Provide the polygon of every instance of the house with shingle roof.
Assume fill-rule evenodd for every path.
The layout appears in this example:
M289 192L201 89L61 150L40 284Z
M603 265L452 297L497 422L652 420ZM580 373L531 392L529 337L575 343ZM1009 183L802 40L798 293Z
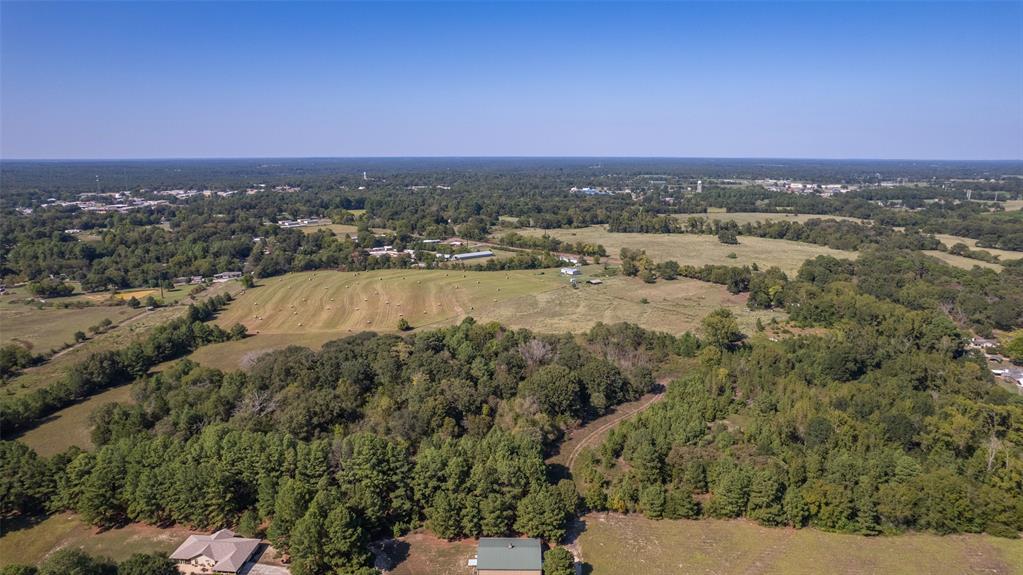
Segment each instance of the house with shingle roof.
M260 545L260 540L237 537L235 533L225 528L210 535L190 535L169 557L179 562L179 570L186 572L238 573Z

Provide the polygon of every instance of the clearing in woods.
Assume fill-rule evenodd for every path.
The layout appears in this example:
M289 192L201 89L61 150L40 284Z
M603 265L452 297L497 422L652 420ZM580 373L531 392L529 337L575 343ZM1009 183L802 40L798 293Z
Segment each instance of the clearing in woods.
M482 322L497 321L508 326L546 333L585 332L596 323L632 322L646 328L678 334L688 330L698 330L701 318L721 305L732 309L745 329L750 331L758 318L764 321L785 317L779 312L747 310L745 296L729 294L723 286L685 279L646 284L636 278L606 277L601 285L589 285L584 282L604 270L599 266L586 266L575 290L557 270L520 270L504 272L466 272L450 270L383 270L361 273L326 271L300 273L260 280L260 285L243 293L216 320L225 327L237 322L245 325L252 337L199 348L190 358L205 365L226 370L248 367L260 354L294 344L316 348L328 341L364 331L395 332L400 318L405 318L415 328L429 328L452 324L469 315Z
M170 554L192 531L181 527L161 528L139 524L131 524L125 527L98 532L96 528L85 523L74 514L60 513L42 519L39 523L28 525L20 524L23 520L5 521L4 533L0 540L0 567L11 564L36 564L54 551L64 548L79 548L93 555L108 557L117 561L123 561L135 553L151 553Z
M999 257L1001 261L1005 261L1023 258L1023 252L983 247L978 247L976 239L946 234L934 234L935 238L942 242L948 249L958 243L962 243L968 246L972 250L980 250L988 252Z
M727 265L750 265L756 262L763 270L775 265L791 276L805 261L820 255L830 255L837 258L854 259L858 256L857 252L843 251L807 243L745 236L740 236L738 245L723 245L716 236L697 234L671 234L615 233L608 232L606 224L576 229L547 230L535 228L525 228L516 231L525 235L549 235L568 242L583 242L603 245L610 256L617 257L623 247L643 250L656 262L674 260L683 265L701 266L706 264ZM736 258L730 258L728 254L735 254Z
M999 272L1004 268L1001 264L987 262L934 250L927 250L922 252L927 254L955 267L968 270L976 266L992 269Z
M376 567L391 575L472 575L475 570L467 565L468 560L476 555L476 541L470 539L449 542L425 532L415 532L396 539L389 540L379 545L374 545L373 549Z
M93 448L91 436L92 425L90 421L91 414L101 406L111 403L129 404L134 402L131 393L132 384L129 383L105 390L82 401L60 410L44 419L42 423L15 438L33 449L41 456L48 457L59 453L72 446L88 450Z
M914 533L891 536L867 537L857 535L830 533L812 529L768 528L743 520L650 520L638 515L590 514L583 517L584 530L576 542L585 564L593 575L615 575L625 573L656 573L780 575L857 574L873 573L891 575L944 575L983 574L1007 575L1023 573L1023 545L1020 541L974 534L944 536Z

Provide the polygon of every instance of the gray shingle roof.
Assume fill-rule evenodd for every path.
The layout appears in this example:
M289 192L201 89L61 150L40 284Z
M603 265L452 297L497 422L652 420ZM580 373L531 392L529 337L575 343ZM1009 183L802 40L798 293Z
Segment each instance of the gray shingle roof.
M213 570L219 572L238 572L260 544L260 540L236 537L232 531L223 529L211 535L191 535L170 555L171 559L187 561L202 555L214 560Z
M542 559L540 539L504 538L481 538L478 545L477 570L542 570Z

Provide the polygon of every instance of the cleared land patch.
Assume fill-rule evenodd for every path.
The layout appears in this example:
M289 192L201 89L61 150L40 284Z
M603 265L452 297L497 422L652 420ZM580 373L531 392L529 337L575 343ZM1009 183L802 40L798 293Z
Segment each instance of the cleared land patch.
M138 524L132 524L125 527L101 532L80 520L75 514L61 513L46 518L37 524L29 526L5 524L4 533L0 540L0 566L12 564L36 564L54 551L64 548L80 548L93 555L104 556L122 562L135 553L153 553L170 554L192 531L178 527L164 529Z
M180 305L158 308L151 312L135 310L136 314L124 320L123 324L103 334L92 336L84 343L69 349L55 356L41 366L27 369L1 386L0 392L9 395L18 395L30 392L51 383L63 375L66 369L95 352L122 348L157 325L174 319L185 313L184 303L189 303L194 300L186 299ZM215 284L196 297L196 302L224 292L237 293L241 286L236 282ZM100 307L96 309L114 310L123 308Z
M327 271L298 273L260 281L261 285L240 295L218 318L220 325L245 324L251 337L200 348L190 358L207 366L228 370L248 367L261 354L293 344L316 348L326 342L363 331L396 332L399 319L404 318L415 328L429 328L453 324L467 316L547 333L585 332L596 323L632 322L644 327L676 334L699 329L699 322L709 311L722 306L731 308L746 331L751 331L757 318L767 321L784 315L778 312L747 310L744 295L729 294L723 286L685 279L648 284L631 277L602 277L602 285L587 285L585 280L603 272L602 266L586 266L575 290L557 270L520 270L504 272L464 272L448 270L384 270L360 273Z
M1003 268L1002 265L956 255L934 250L927 250L923 252L927 254L943 261L953 266L968 270L976 266L993 269L1000 272Z
M935 238L942 242L948 249L958 243L962 243L968 246L972 250L979 250L986 251L997 256L1003 261L1023 258L1023 252L1013 251L994 248L978 247L976 239L946 234L934 234Z
M1023 571L1023 542L981 535L956 535L906 534L889 537L866 537L807 529L800 530L762 527L751 522L704 519L695 521L653 521L637 515L591 514L584 517L586 528L578 540L583 559L592 569L593 575L632 573L666 574L670 573L707 574L814 575L822 573L847 574L876 573L910 575L1014 574Z
M721 244L715 236L696 234L609 233L605 225L575 229L546 230L535 228L523 228L519 233L540 236L546 234L568 242L584 242L602 244L610 255L616 257L623 247L644 250L655 261L676 260L679 264L701 266L705 264L730 265L748 265L756 263L762 268L777 266L790 275L795 273L805 260L821 255L830 255L838 258L853 259L857 257L857 252L842 251L807 243L745 236L739 236L739 245ZM734 252L735 258L727 257Z
M90 434L92 427L89 419L92 413L101 406L111 403L129 404L134 402L131 396L131 384L125 384L96 394L83 401L63 409L46 418L43 423L27 431L16 438L36 451L39 455L48 457L63 451L73 445L86 450L92 449L93 445Z
M381 569L386 569L390 575L470 575L475 571L467 565L467 560L476 555L476 540L465 540L449 542L427 533L416 532L400 538L388 541L374 549L376 566Z
M116 324L130 317L135 316L145 311L124 306L93 306L78 308L38 307L8 300L0 305L0 343L5 344L15 342L26 346L35 353L42 353L74 341L74 332L79 331L87 332L89 327L97 324L104 319L109 319Z

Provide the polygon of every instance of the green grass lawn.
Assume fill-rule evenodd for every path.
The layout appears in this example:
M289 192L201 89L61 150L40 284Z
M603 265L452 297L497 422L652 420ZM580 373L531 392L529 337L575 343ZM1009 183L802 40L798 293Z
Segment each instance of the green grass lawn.
M829 533L812 529L765 528L746 521L701 520L695 521L653 521L636 515L590 514L584 518L586 527L578 541L586 564L594 575L616 575L625 573L670 574L678 573L788 575L849 574L872 573L890 575L958 575L972 573L1017 574L1023 572L1023 542L982 535L939 536L928 534L908 534L886 537L874 537Z
M698 234L669 234L609 233L605 225L574 229L545 230L533 228L524 228L518 232L527 235L542 235L547 234L565 241L602 244L612 257L617 257L622 247L644 250L656 263L671 259L681 264L699 266L706 264L729 265L748 265L756 262L762 269L776 265L790 275L795 273L805 260L821 255L830 255L838 258L855 259L858 252L842 251L807 243L743 236L739 236L739 245L724 245L714 236ZM734 252L735 258L727 257Z

